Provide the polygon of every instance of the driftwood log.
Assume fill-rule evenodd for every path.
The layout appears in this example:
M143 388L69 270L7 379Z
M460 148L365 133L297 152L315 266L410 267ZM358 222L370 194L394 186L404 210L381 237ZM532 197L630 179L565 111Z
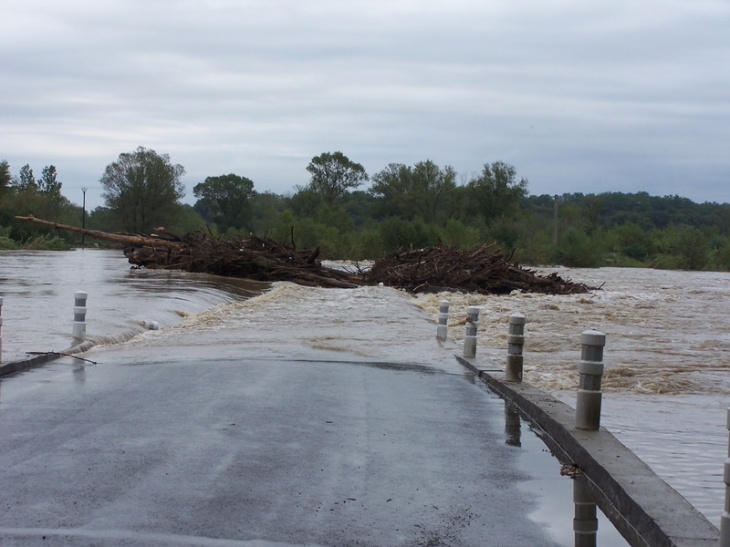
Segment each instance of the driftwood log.
M179 236L158 227L156 235L110 233L79 228L47 221L28 216L15 218L55 228L62 229L125 245L124 253L133 267L153 269L173 269L266 281L288 281L307 286L343 288L382 284L415 293L448 291L471 292L486 294L505 294L514 290L552 294L582 293L599 288L564 280L555 273L545 276L541 276L512 262L512 257L494 249L494 244L467 251L451 248L441 244L417 250L402 250L389 254L375 262L370 269L348 272L323 266L317 259L320 250L298 250L292 246L250 234L246 239L223 239L200 233Z

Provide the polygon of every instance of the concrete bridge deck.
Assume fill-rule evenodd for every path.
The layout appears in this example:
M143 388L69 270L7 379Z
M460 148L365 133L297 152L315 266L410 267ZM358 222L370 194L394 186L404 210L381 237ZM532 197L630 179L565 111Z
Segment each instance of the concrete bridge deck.
M45 534L61 545L86 545L91 541L106 545L278 545L282 544L357 545L551 545L549 538L524 515L531 504L512 488L521 478L482 423L494 418L476 411L484 394L462 379L465 364L549 434L544 439L558 456L582 469L601 506L634 545L715 546L718 530L630 453L605 432L583 433L572 430L572 409L531 387L505 384L480 361L456 363L454 347L434 344L435 326L404 298L400 303L390 290L365 289L366 305L349 312L358 322L310 325L312 302L299 295L296 305L275 301L264 311L242 305L240 312L146 335L121 346L92 349L86 356L100 361L99 367L77 364L65 369L43 368L0 380L0 504L0 537L11 544L30 545ZM371 340L362 329L367 324L407 324L410 343L403 344L399 328L380 328ZM265 317L276 317L274 329Z

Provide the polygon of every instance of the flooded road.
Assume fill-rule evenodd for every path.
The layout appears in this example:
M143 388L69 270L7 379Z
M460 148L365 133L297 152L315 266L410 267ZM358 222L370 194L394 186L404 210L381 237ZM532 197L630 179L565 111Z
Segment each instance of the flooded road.
M730 284L730 274L622 269L556 270L564 277L605 287L586 295L554 296L516 294L496 297L444 294L413 297L388 289L371 287L354 290L311 289L278 282L262 295L247 300L248 294L210 280L173 272L129 271L125 260L109 251L84 251L85 262L99 260L105 273L92 273L90 265L84 279L86 286L98 285L101 296L72 279L40 279L24 292L4 280L3 346L10 344L13 323L31 323L31 348L62 348L70 337L73 290L89 291L89 334L101 343L88 354L102 366L146 359L157 352L184 360L204 359L285 358L295 354L302 360L392 361L423 365L459 376L464 372L453 359L463 341L463 319L466 305L482 306L478 354L502 368L506 351L507 319L514 311L526 314L525 379L572 404L577 383L580 332L593 326L607 334L603 424L717 525L723 504L722 468L727 448L725 417L730 385L730 319L726 313ZM452 302L449 341L441 348L434 340L438 301L445 298ZM158 320L164 327L159 331L136 330L136 337L118 336L143 319ZM76 254L51 253L48 266L37 271L73 271L63 263ZM28 303L26 318L10 311L12 299ZM46 297L59 298L52 307L29 305ZM57 313L59 318L49 324L48 317ZM0 273L6 280L14 276Z
M469 547L483 545L560 547L546 526L529 516L538 504L534 492L526 486L532 473L522 469L514 447L504 443L502 402L458 376L402 366L372 366L366 363L302 362L251 359L138 362L130 366L87 366L76 378L56 365L35 370L14 381L39 386L42 396L3 385L0 425L3 448L0 454L0 539L16 545L35 545L43 535L63 545L85 545L100 539L107 545L215 545L270 544L347 546L444 545ZM571 530L569 512L560 526Z

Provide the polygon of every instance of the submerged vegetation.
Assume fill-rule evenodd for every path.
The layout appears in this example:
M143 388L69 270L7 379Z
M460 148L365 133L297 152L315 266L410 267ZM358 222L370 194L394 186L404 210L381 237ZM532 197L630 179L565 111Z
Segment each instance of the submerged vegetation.
M515 167L499 161L484 165L483 171L470 177L459 176L453 168L426 160L412 165L392 164L369 176L363 167L340 152L320 154L304 167L310 182L285 195L256 191L254 181L236 174L210 176L194 186L195 205L181 204L183 166L171 164L169 157L141 147L111 163L100 177L106 203L85 215L83 209L62 197L54 166L44 167L42 177L36 180L28 164L14 177L7 162L0 162L0 248L65 248L79 244L79 235L16 221L15 215L32 215L60 223L110 232L145 232L162 225L176 234L201 230L221 238L244 239L250 232L301 249L320 249L320 258L363 260L380 258L398 248L415 249L441 244L458 249L471 249L493 242L521 264L559 264L576 267L623 266L697 270L730 270L730 204L696 203L678 196L656 197L643 192L530 196L527 180L518 178Z

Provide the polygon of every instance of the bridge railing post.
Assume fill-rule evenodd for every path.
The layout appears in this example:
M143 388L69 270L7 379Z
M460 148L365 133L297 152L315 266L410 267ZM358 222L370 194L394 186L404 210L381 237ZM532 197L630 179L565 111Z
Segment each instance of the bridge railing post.
M576 403L576 428L590 430L598 430L600 426L601 402L602 397L601 388L601 383L604 366L603 361L603 351L606 339L606 335L596 330L587 330L581 334L581 359L579 365L580 380Z
M2 363L2 315L3 297L0 297L0 363Z
M476 356L478 321L481 308L474 306L470 306L467 308L466 329L466 333L464 343L463 356L466 358L473 358Z
M725 462L723 475L725 486L725 495L724 510L721 516L720 529L720 547L730 547L730 444L729 442L728 453L728 457ZM730 431L730 409L728 407L726 417L726 428Z
M86 316L87 310L86 306L88 294L83 291L76 291L74 297L75 299L74 306L73 338L75 342L83 342L86 337Z
M573 522L574 536L574 543L575 547L596 547L596 540L598 527L597 512L597 507L595 502L588 491L585 485L578 480L574 479L573 484L574 518Z
M525 340L524 331L525 333L525 316L519 313L515 313L510 316L509 321L508 348L508 352L505 373L505 381L521 382L523 374L523 348Z
M443 341L447 341L448 327L448 320L449 308L450 304L449 301L443 300L439 304L439 311L437 333L437 339Z

